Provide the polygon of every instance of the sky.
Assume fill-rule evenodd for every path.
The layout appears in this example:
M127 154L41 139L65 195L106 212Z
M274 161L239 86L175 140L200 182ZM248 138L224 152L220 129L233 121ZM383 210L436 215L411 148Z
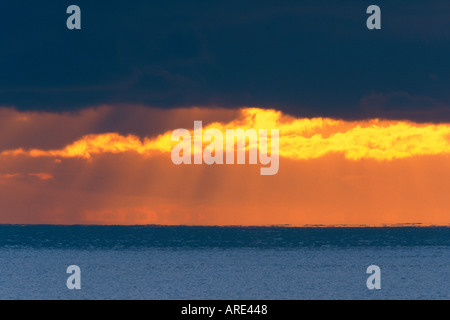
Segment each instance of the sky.
M446 1L295 1L74 1L26 1L0 2L0 223L25 224L86 224L241 225L450 225L449 203L450 159L450 3ZM279 129L279 171L271 176L260 175L261 164L229 165L175 165L171 159L173 129L184 128L193 133L194 121L202 121L204 129L217 129L225 135L226 129ZM371 3L381 7L381 30L368 30L366 9ZM74 3L81 8L81 30L68 30L66 8Z

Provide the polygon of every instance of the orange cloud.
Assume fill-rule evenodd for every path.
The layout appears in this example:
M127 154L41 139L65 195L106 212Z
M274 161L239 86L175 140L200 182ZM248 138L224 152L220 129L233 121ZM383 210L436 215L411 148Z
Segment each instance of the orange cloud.
M350 122L325 118L299 119L284 115L280 111L251 108L242 109L239 118L228 123L214 122L204 127L204 131L212 128L220 130L225 135L226 129L241 128L245 130L252 128L257 129L280 129L280 156L290 159L303 160L314 159L330 154L341 154L351 160L370 159L381 160L388 160L405 158L422 155L450 154L450 124L420 124L402 121L384 121L376 119L372 120ZM83 158L89 159L96 154L133 152L149 156L155 153L169 153L175 144L171 139L171 130L154 137L141 139L134 135L122 135L115 133L89 134L61 149L49 150L35 149L25 150L21 148L0 152L4 156L14 156L23 155L32 157ZM257 148L257 146L250 146L247 148Z
M45 181L50 180L54 178L52 174L46 173L30 173L27 175L34 177L35 177L41 180Z
M5 174L1 176L7 179L11 179L15 178L20 177L23 175L19 173L15 173L11 174Z
M448 193L450 182L449 124L422 124L400 121L368 120L351 122L326 118L300 119L283 114L279 111L248 108L228 113L221 110L191 110L161 111L159 118L148 117L149 127L161 119L165 119L164 126L148 135L131 134L124 126L119 133L110 131L92 133L89 124L100 122L118 111L107 108L87 109L83 114L60 115L12 112L7 121L3 119L2 147L0 153L0 223L116 224L213 225L371 225L375 226L405 224L436 225L450 225ZM204 123L204 130L215 128L223 131L228 128L280 129L280 170L275 176L260 176L258 166L247 165L215 166L175 166L170 159L171 147L177 143L171 141L172 130L181 127L193 131L193 120L202 120L202 115L208 115L208 121ZM50 140L57 134L51 130L40 136L35 135L37 128L44 131L63 120L69 129L61 134L65 138L56 143ZM156 112L130 108L130 125L133 118ZM7 130L16 133L19 125L21 134L36 140L28 145ZM77 132L78 126L86 129Z
M28 174L22 173L12 173L8 174L4 174L0 176L7 179L21 178L26 177L34 177L44 181L49 180L54 178L53 175L52 175L48 173L26 173Z

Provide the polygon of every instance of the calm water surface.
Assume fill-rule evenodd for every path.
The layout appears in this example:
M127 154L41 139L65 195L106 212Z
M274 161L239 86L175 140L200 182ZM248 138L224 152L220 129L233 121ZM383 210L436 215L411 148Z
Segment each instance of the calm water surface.
M12 226L2 225L0 229L0 299L450 299L450 228L424 228L410 227L388 228L319 228L249 227L168 227L148 226L136 227L102 226ZM82 290L68 290L66 286L68 265L78 265L81 269ZM366 286L368 265L378 265L381 269L381 290L368 290Z

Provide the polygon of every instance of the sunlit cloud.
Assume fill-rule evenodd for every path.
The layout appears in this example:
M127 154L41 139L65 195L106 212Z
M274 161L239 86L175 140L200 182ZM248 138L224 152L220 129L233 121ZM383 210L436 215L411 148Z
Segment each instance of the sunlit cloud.
M13 179L31 177L36 178L40 180L45 181L50 180L54 178L52 174L46 173L8 173L10 174L6 174L0 175L0 178L9 179Z
M386 121L375 119L371 120L350 122L325 118L300 119L284 115L280 111L251 108L244 108L237 119L230 122L214 122L204 127L204 130L213 129L219 130L225 135L227 129L241 128L245 130L252 128L257 130L262 129L280 129L280 157L299 160L315 159L330 154L340 154L349 160L372 159L383 161L423 155L450 154L450 124L420 124L403 121ZM86 135L60 149L47 150L39 149L26 149L20 148L1 151L0 156L19 156L67 158L82 158L89 159L95 155L107 153L115 154L129 152L150 156L156 153L170 153L175 144L171 139L171 131L167 131L154 137L146 137L142 139L135 135L122 135L114 132ZM258 145L251 145L246 148L258 148ZM193 148L193 153L202 151ZM193 128L185 128L190 130L193 136Z
M275 110L244 108L230 112L220 109L193 108L163 111L130 106L125 113L112 107L99 107L72 114L24 112L0 108L0 123L0 223L39 224L91 224L234 225L369 225L373 226L414 224L425 225L450 225L448 194L450 187L450 142L450 124L430 124L376 119L361 121L346 121L328 118L297 118ZM170 139L174 129L185 128L194 136L194 120L203 120L203 130L216 129L225 135L226 129L279 129L279 171L273 176L260 176L260 165L175 165L171 160L171 150L176 143ZM203 148L207 147L209 142L203 140ZM246 149L259 148L249 144Z
M29 173L28 175L32 177L35 177L41 180L45 181L50 180L54 178L52 174L46 173Z

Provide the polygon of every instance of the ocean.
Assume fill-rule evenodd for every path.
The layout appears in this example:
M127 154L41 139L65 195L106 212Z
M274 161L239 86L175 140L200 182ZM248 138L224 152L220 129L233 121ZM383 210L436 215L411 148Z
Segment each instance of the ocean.
M282 300L331 299L450 299L450 227L326 228L252 227L126 226L34 226L0 225L0 299L140 299L163 300ZM80 289L69 290L67 286L67 268L73 265L80 267ZM380 289L368 289L367 280L371 275L366 272L371 264L380 267Z

